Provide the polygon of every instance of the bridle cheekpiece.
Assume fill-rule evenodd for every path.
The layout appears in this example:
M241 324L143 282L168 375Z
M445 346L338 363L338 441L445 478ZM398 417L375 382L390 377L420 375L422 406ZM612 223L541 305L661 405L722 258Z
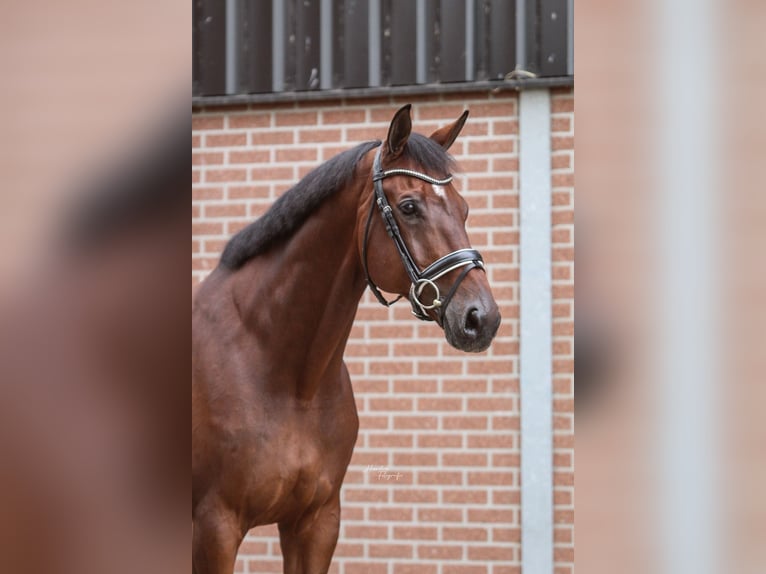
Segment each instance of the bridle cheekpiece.
M370 276L367 263L368 239L371 222L376 204L381 215L388 234L393 241L411 283L409 295L413 315L422 320L431 321L428 311L436 309L439 324L443 324L443 319L446 308L461 283L471 269L478 268L484 270L483 258L477 250L470 248L456 250L440 258L421 271L411 255L403 239L382 186L382 182L385 178L399 175L413 177L434 185L442 186L451 183L452 174L441 180L416 171L398 168L385 171L381 169L381 146L376 153L373 165L373 187L375 197L371 204L366 224L363 246L363 263L368 285L379 302L386 307L401 299L401 295L392 301L387 301ZM442 297L436 281L451 272L460 268L464 269L452 285L446 296ZM433 290L434 295L431 303L421 301L427 287Z

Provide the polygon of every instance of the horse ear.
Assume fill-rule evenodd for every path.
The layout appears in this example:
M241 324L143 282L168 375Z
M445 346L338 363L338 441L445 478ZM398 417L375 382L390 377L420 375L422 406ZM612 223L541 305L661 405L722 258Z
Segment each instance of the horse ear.
M457 138L465 123L469 114L469 110L465 110L463 113L455 122L437 130L430 136L430 138L440 144L445 150L449 149Z
M388 149L388 154L394 158L399 156L402 152L411 132L412 124L410 114L411 104L407 104L398 110L394 116L391 122L386 140Z

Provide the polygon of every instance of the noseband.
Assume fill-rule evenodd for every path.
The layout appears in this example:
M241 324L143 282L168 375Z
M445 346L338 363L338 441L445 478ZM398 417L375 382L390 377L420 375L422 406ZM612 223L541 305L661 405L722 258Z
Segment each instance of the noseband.
M445 311L460 284L469 272L475 268L484 269L483 258L477 250L469 248L456 250L440 258L421 271L411 255L403 239L383 189L382 180L388 177L398 175L413 177L434 185L446 185L452 181L452 175L440 180L416 171L405 169L393 169L385 171L381 169L381 146L376 153L373 165L373 185L375 197L371 204L366 224L363 245L363 263L368 285L379 302L386 307L401 299L401 295L392 301L387 301L370 276L367 263L368 237L375 204L379 209L388 234L393 241L411 283L409 295L413 315L422 320L429 321L433 320L427 313L434 308L440 324L442 324ZM463 270L453 284L445 297L441 297L436 281L443 276L462 267ZM426 287L430 287L435 292L431 303L421 301Z

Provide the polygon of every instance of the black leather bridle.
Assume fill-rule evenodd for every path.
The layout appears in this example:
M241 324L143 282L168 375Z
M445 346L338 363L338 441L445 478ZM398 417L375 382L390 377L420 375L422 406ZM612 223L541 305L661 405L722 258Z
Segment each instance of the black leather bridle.
M440 180L416 171L405 169L393 169L385 171L381 169L381 146L376 153L373 165L373 186L375 198L371 203L365 229L362 259L367 282L372 292L381 304L388 307L400 299L401 295L392 301L387 301L369 275L367 257L369 232L375 206L379 209L388 234L393 241L411 283L409 295L413 315L422 320L429 321L433 320L428 314L429 310L435 309L438 324L442 324L445 311L460 284L470 271L475 268L484 269L483 258L477 250L470 248L456 250L440 258L421 271L411 255L403 239L382 186L382 180L388 177L399 175L414 177L430 184L444 186L452 181L452 175ZM443 276L462 267L462 271L453 284L445 297L441 297L436 281ZM430 287L435 292L432 304L424 303L421 298L426 287Z

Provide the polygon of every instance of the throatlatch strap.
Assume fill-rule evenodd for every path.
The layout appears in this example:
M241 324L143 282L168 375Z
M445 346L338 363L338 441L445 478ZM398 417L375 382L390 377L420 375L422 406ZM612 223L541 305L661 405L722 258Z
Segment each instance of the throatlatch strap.
M363 266L368 286L378 301L378 302L387 307L389 307L401 299L403 297L400 295L391 301L387 301L380 291L376 284L373 282L369 273L367 257L368 251L369 232L376 202L375 203L374 197L371 203L366 223L363 244Z

